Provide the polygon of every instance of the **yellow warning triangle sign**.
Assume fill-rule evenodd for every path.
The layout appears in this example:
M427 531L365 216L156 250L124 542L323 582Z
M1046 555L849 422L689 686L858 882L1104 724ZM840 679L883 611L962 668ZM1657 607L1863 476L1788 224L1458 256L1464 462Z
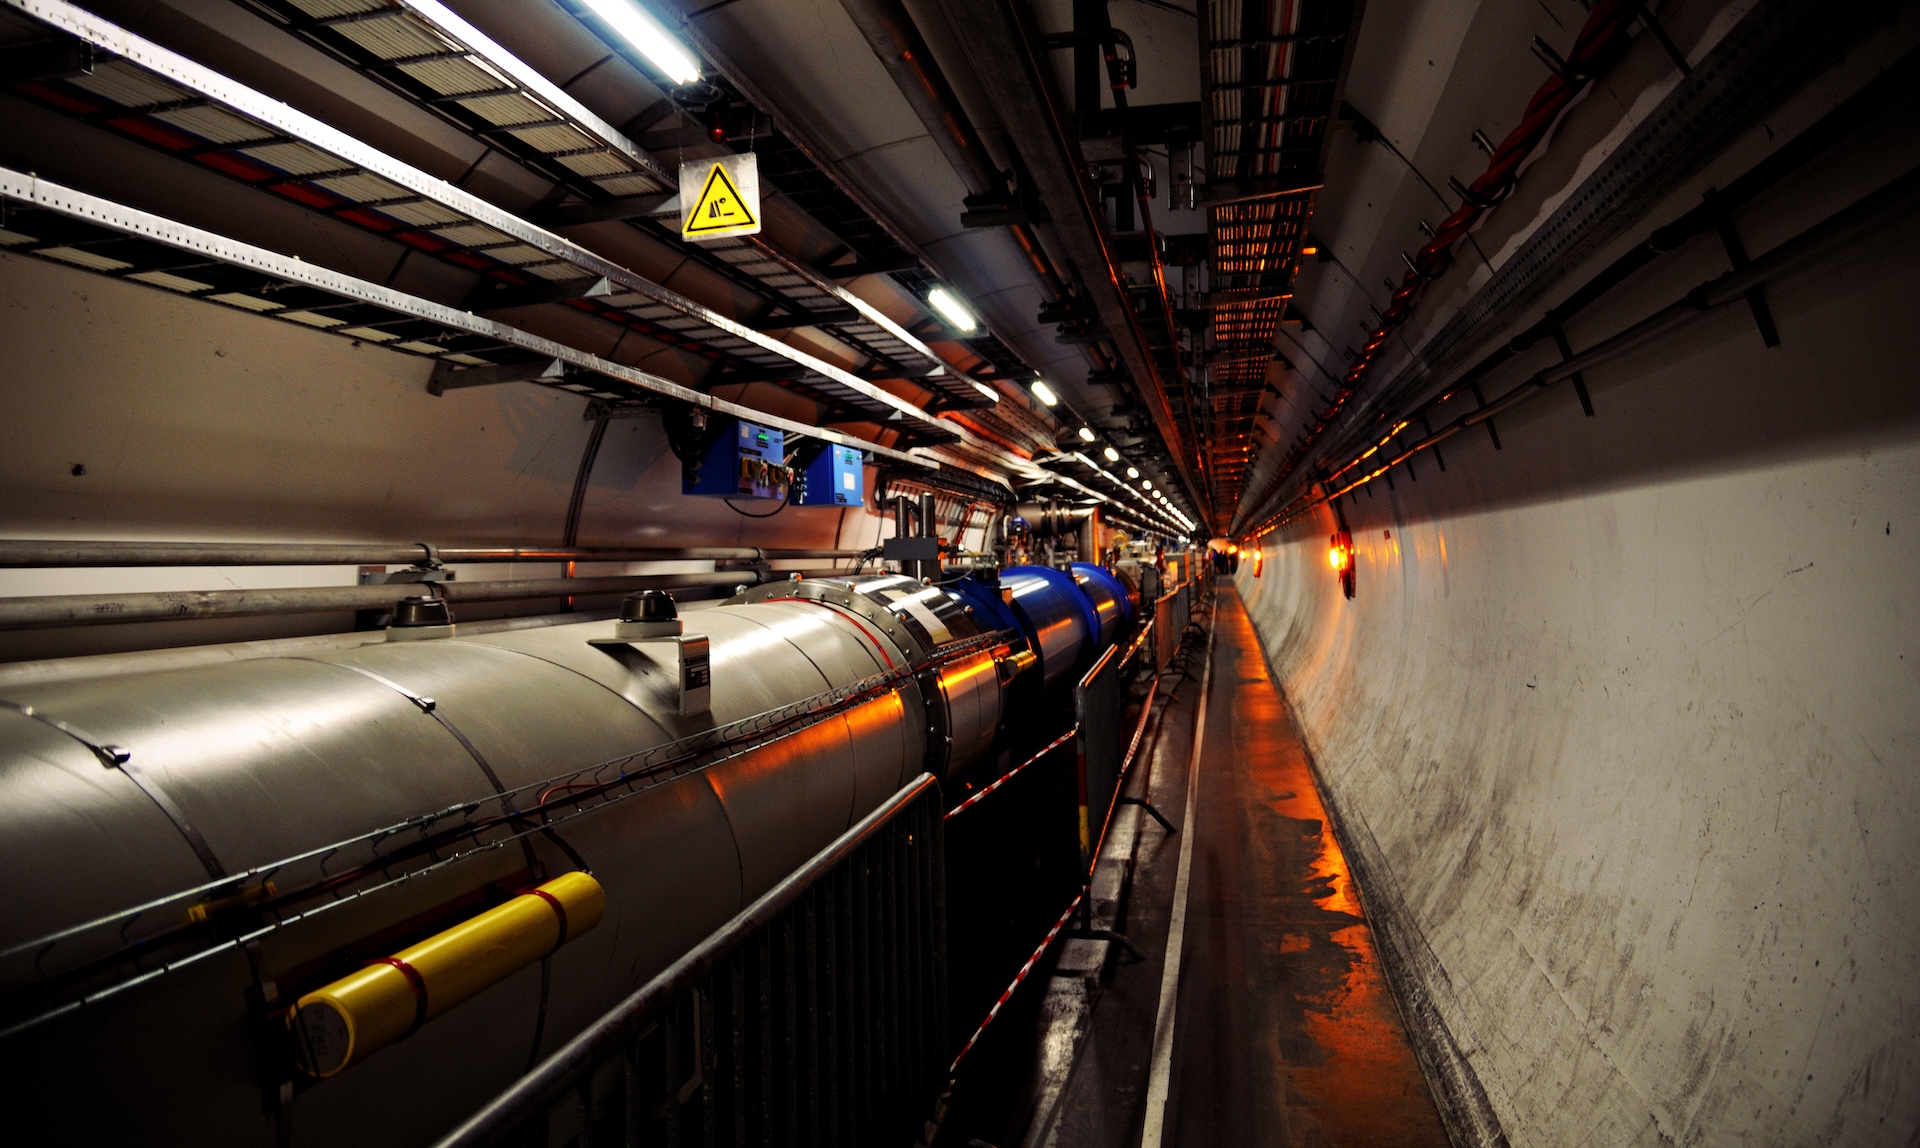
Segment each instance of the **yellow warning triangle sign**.
M684 218L682 231L685 238L712 238L756 232L760 229L757 213L758 203L749 203L729 175L724 164L716 162L711 168L691 209Z

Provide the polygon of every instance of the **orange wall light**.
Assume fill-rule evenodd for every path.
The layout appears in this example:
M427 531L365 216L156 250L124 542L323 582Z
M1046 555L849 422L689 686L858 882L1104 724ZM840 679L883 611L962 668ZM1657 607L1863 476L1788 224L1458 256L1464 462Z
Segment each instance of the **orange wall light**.
M1328 556L1330 565L1340 579L1344 596L1351 600L1355 594L1354 550L1350 533L1344 529L1331 535Z

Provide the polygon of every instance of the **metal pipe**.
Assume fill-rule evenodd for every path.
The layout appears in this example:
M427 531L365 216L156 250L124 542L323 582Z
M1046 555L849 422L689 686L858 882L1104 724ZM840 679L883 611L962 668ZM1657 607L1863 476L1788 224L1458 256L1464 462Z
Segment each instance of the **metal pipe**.
M747 562L858 557L858 551L814 548L680 547L440 547L426 543L398 544L362 543L221 543L71 540L0 540L0 568L303 565L378 565L444 563L639 561L698 560Z
M221 617L239 617L386 608L406 593L427 589L452 603L518 600L623 593L641 589L728 586L764 581L761 571L744 569L701 573L489 581L205 591L140 592L119 594L59 595L0 598L0 630Z

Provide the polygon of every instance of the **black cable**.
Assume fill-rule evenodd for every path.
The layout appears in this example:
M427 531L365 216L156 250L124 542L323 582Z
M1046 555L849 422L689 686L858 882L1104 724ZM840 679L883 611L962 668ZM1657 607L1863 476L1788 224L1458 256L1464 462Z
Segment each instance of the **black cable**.
M755 514L744 511L734 505L731 499L722 498L722 501L737 514L751 519L763 519L773 517L786 508L789 503L790 493L782 497L781 504L775 510L764 514Z

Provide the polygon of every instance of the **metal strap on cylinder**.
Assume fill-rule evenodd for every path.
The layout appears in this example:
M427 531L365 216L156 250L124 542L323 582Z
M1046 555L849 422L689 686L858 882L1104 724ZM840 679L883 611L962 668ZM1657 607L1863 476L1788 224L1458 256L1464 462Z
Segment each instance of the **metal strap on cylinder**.
M221 879L230 875L207 842L183 811L154 779L132 761L131 751L105 742L66 722L31 706L0 699L0 706L42 723L84 745L108 768L117 769L131 780L175 826L211 877Z
M347 670L392 689L433 719L455 739L482 772L495 792L503 798L509 797L507 788L490 762L460 727L440 711L434 698L424 696L378 673L356 665L313 658L298 659ZM585 862L577 851L551 828L543 828L543 834L576 865L584 869ZM531 864L533 858L531 843L523 841L522 846ZM505 803L506 812L518 816L509 798Z

